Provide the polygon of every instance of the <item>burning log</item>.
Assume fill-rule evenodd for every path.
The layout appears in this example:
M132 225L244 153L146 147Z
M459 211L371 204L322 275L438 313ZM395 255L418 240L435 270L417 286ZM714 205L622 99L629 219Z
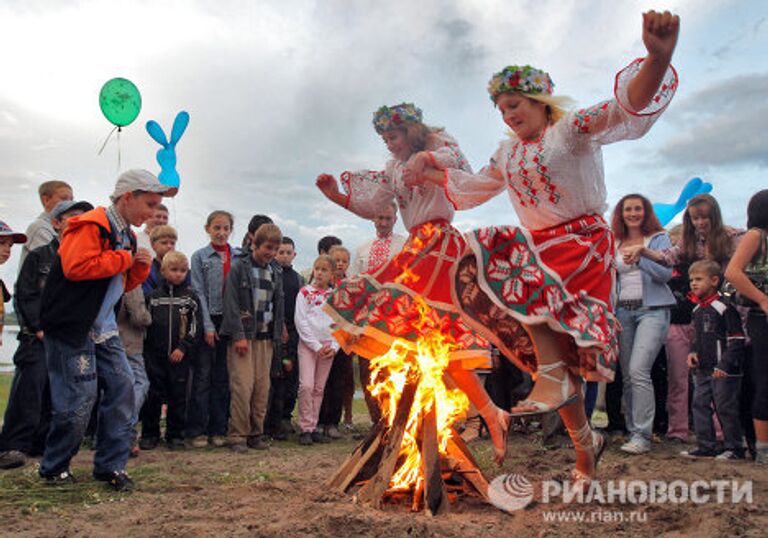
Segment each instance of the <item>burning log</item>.
M446 488L442 476L437 434L436 415L435 404L425 415L422 424L422 439L421 446L422 466L424 473L424 495L426 506L432 515L446 514L449 510Z
M377 423L369 432L363 440L331 478L324 483L328 487L342 491L346 491L354 480L366 480L372 476L373 472L368 474L364 473L364 469L369 462L373 459L373 467L374 473L380 459L382 434L386 426L383 420Z
M446 454L440 454L436 426L436 411L434 407L423 416L420 426L421 475L411 490L412 496L407 490L390 488L392 476L400 459L399 451L405 430L407 418L414 401L418 381L407 383L399 403L392 427L388 427L385 418L376 424L331 478L325 482L325 486L345 492L358 485L362 486L356 494L356 499L381 509L385 501L400 502L407 497L412 497L411 507L414 512L426 507L432 516L447 513L450 508L450 501L460 495L476 496L487 501L488 482L468 448L455 430L451 429L451 436L448 442ZM446 486L446 480L458 482Z
M394 473L407 423L419 381L417 377L407 381L398 405L393 425L385 432L386 440L377 473L360 489L358 497L361 501L370 503L380 508L383 500L383 496L389 486L391 478Z

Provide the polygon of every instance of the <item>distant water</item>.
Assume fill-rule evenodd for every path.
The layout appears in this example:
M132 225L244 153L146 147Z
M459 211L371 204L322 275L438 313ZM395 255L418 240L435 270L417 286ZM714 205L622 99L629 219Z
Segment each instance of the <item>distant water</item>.
M0 347L0 372L12 372L14 368L12 359L17 347L18 342L17 337L19 330L19 326L13 325L6 325L3 329L2 344Z

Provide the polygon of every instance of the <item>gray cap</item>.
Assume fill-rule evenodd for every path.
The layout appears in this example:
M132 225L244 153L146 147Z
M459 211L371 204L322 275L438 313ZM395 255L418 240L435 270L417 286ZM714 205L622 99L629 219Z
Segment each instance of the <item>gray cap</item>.
M114 202L122 195L130 192L139 191L156 193L165 196L173 196L177 193L178 189L167 185L161 184L157 177L149 171L141 169L132 169L121 174L116 182L115 189L110 198Z
M74 210L81 210L84 212L92 210L95 207L87 201L81 201L65 200L58 203L51 212L51 219L57 219L64 213Z
M4 222L0 220L0 237L11 237L14 243L18 243L22 244L27 242L27 237L24 233L15 232Z

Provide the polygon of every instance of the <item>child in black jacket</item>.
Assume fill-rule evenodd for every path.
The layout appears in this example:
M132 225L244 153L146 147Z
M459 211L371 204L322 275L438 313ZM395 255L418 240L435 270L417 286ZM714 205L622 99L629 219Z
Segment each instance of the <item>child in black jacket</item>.
M726 303L717 290L720 283L721 268L717 263L709 260L702 260L690 265L689 272L691 289L698 299L698 303L693 312L693 322L695 335L691 352L688 357L688 366L694 370L693 418L698 447L691 451L686 451L680 454L687 457L715 457L719 460L739 460L744 458L739 411L742 371L741 370L745 346L745 338L740 316L733 306ZM713 404L722 428L724 441L724 451L719 454L712 417Z
M147 373L150 381L150 391L141 413L142 427L141 449L150 449L156 447L160 436L160 415L163 402L167 402L166 442L171 449L184 448L184 432L186 412L187 385L193 356L202 338L202 318L199 300L195 292L184 283L189 267L186 255L173 251L164 256L161 269L162 279L159 287L148 295L146 299L148 308L152 317L152 323L148 329L144 349Z

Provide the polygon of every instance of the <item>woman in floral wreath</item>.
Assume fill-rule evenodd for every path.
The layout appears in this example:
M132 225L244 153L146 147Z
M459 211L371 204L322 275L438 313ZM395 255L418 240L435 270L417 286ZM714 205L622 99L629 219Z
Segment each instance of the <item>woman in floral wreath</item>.
M614 276L614 236L601 215L607 209L601 145L644 135L668 104L677 86L676 74L670 65L679 30L679 17L651 11L643 15L643 40L648 52L647 58L635 60L615 77L615 98L575 112L564 112L564 99L552 96L553 85L548 74L529 66L510 66L493 76L489 85L490 96L514 134L502 143L485 168L476 175L448 167L438 167L422 158L414 159L408 169L408 183L415 185L427 182L443 186L456 209L474 208L507 188L522 227L489 227L468 234L469 253L456 265L455 298L471 326L492 341L506 355L537 378L530 396L511 410L513 415L537 414L559 409L577 451L575 478L586 483L594 476L595 464L604 445L603 438L589 429L582 398L582 380L612 380L617 356L616 323L610 303ZM517 354L513 346L521 345L507 337L515 323L523 324L537 349L534 358Z
M341 175L342 193L335 178L327 174L318 175L316 184L327 198L361 217L372 219L380 209L395 200L399 205L404 224L410 233L403 250L389 262L374 271L344 280L334 291L326 309L336 324L335 336L347 352L354 352L368 359L385 354L397 337L414 343L424 332L423 322L414 299L421 296L430 308L428 327L450 337L453 349L448 373L458 387L463 390L489 426L498 463L504 459L509 414L493 404L472 369L490 364L489 343L468 329L451 298L450 270L465 247L462 235L450 225L455 211L442 187L431 185L407 187L403 175L408 161L417 155L436 167L456 169L471 173L470 168L456 141L442 129L423 124L421 110L408 102L389 107L383 106L374 115L373 125L393 156L382 171L345 172Z

